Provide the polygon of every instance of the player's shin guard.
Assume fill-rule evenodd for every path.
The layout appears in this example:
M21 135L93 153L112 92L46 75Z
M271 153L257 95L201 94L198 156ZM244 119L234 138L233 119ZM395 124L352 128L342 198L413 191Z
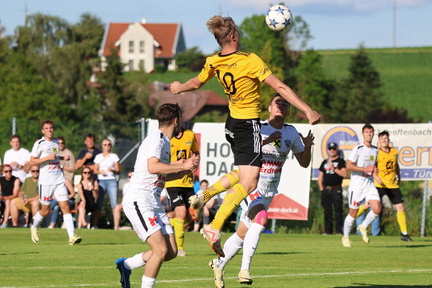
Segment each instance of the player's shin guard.
M248 194L245 188L238 182L234 187L230 188L234 191L230 191L225 195L223 204L220 207L214 218L213 222L210 224L213 229L220 230L222 229L224 223L233 212L239 207L240 203Z
M265 227L257 223L252 223L245 236L243 247L243 252L241 269L239 270L246 270L244 269L250 270L250 264L253 257L257 249L260 238L261 233L264 231Z
M216 195L229 189L239 182L239 170L237 169L232 171L225 175L215 183L203 192L204 198L204 203L208 202L210 199Z
M397 214L397 221L398 223L402 234L407 234L407 230L406 215L405 211L398 211Z

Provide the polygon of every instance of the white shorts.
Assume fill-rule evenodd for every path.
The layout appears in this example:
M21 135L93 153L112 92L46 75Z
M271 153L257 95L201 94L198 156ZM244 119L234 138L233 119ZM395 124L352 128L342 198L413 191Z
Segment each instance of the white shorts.
M69 195L66 187L64 183L59 183L61 184L49 185L43 184L39 184L39 191L40 203L43 205L50 205L52 199L53 194L58 201L68 201L69 197Z
M161 229L163 234L172 234L174 233L169 221L169 218L163 210L155 211L148 205L143 201L136 201L123 204L123 210L128 219L131 223L135 231L140 239L145 242L147 238L157 231Z
M250 219L248 216L250 210L254 207L258 205L262 205L266 208L264 200L260 195L259 193L255 191L250 194L240 203L242 210L240 218L240 221L244 223L247 228L250 228L253 219Z
M348 202L349 208L355 209L359 209L359 207L364 201L368 202L370 200L375 200L380 201L380 199L378 191L375 186L373 181L366 181L361 184L363 185L359 185L356 187L349 187L348 196Z

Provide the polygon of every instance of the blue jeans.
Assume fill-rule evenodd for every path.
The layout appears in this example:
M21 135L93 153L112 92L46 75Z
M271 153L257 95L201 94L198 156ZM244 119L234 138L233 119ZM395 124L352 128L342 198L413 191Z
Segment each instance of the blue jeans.
M372 230L372 236L376 236L379 235L380 231L380 216L379 214L371 224ZM361 214L361 215L356 218L356 227L358 227L364 220L367 214L370 210L370 209L366 210ZM360 232L358 231L356 231L357 234L361 236Z
M60 207L57 200L55 199L54 198L51 202L50 206L50 210L52 210L51 216L50 223L57 223L59 212L60 214ZM75 208L75 201L73 200L68 200L69 204L71 210Z
M116 179L110 179L108 180L99 180L99 196L97 202L97 209L101 209L103 205L104 199L106 192L108 192L108 196L109 195L111 208L114 209L117 204L118 184Z

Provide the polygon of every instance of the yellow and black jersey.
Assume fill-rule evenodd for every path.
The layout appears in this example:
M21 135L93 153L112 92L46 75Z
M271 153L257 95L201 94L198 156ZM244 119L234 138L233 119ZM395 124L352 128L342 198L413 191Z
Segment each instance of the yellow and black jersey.
M375 186L381 188L399 188L398 179L398 150L395 148L390 148L390 151L388 153L380 149L379 148L377 159L378 175L383 182L382 186L375 181Z
M194 132L190 130L184 130L180 138L172 137L170 141L171 157L171 162L175 162L184 159L189 159L193 153L198 153L198 145L195 136ZM188 173L181 178L165 182L165 188L174 187L193 187L194 183L194 177L192 173Z
M229 108L231 117L238 119L255 119L260 117L260 83L268 77L272 73L265 63L255 53L246 53L238 51L230 54L222 55L217 53L207 57L206 62L202 70L198 76L199 81L205 83L215 75L223 87L226 95L229 101Z

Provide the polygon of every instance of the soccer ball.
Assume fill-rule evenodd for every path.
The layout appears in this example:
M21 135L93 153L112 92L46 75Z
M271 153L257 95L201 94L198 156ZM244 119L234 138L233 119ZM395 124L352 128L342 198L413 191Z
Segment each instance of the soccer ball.
M265 19L266 17L266 23L270 29L277 31L283 30L285 28L291 24L292 20L292 15L290 9L283 5L274 5L268 10Z

